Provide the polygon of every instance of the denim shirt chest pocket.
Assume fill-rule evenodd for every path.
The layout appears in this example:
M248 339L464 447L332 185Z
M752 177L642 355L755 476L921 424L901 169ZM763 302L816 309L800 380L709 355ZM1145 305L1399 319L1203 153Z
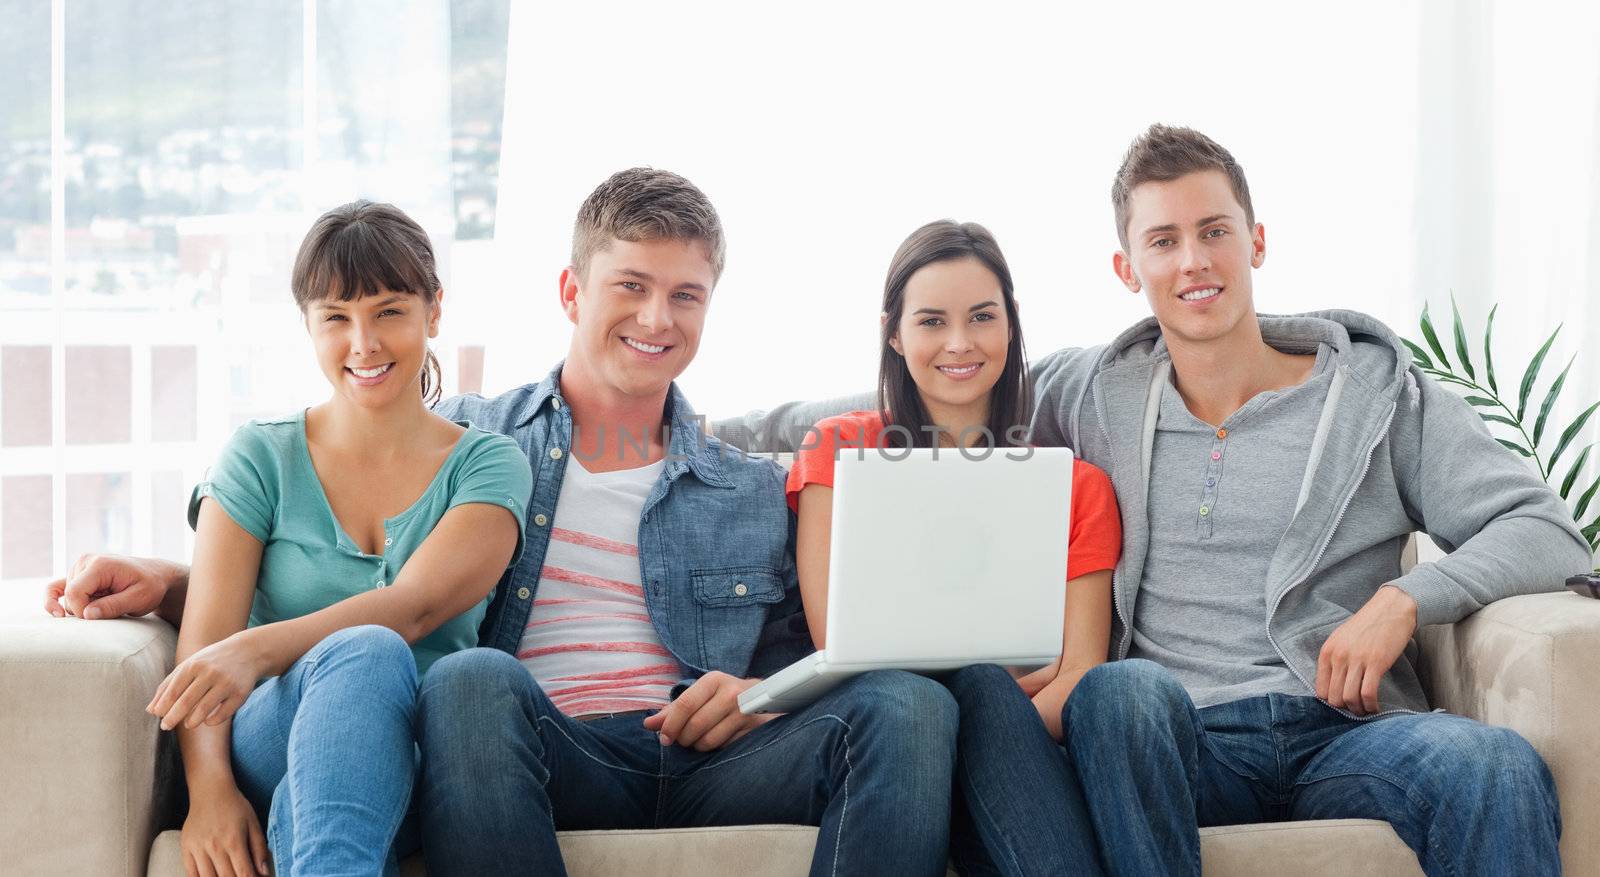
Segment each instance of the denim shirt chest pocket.
M707 668L725 669L729 672L748 667L757 641L768 619L769 607L785 599L784 579L774 569L757 566L735 566L692 571L690 575L704 664Z

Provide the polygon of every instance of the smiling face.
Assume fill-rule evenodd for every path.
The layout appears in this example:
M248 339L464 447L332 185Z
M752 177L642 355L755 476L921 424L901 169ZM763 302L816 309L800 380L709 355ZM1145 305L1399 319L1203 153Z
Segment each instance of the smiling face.
M987 418L989 394L1005 368L1011 334L1000 279L975 257L929 263L915 272L906 283L903 309L890 345L903 357L926 407L938 420L958 416L979 423Z
M423 404L419 387L427 353L427 339L437 336L442 294L437 294L431 306L418 294L383 291L342 302L334 295L312 303L306 310L306 323L320 367L338 397L363 408L375 409L394 404Z
M1186 174L1173 180L1142 182L1129 192L1126 251L1115 254L1113 267L1129 291L1144 292L1164 335L1190 343L1204 343L1230 338L1256 324L1250 273L1265 261L1264 226L1250 226L1225 174L1215 169Z
M583 278L571 267L561 275L561 303L569 319L576 327L563 375L600 388L619 397L635 399L664 397L670 383L689 365L696 353L716 276L706 247L699 241L658 240L633 242L615 239L592 255Z

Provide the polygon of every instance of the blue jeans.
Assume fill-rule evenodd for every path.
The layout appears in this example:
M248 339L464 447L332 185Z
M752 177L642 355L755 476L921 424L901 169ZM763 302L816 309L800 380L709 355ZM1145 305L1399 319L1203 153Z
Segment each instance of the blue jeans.
M262 819L277 875L399 873L393 845L411 796L417 767L414 728L417 697L416 661L404 640L389 628L369 625L340 630L318 643L284 674L260 684L232 719L232 759L236 782Z
M1051 738L1032 703L1010 675L997 665L968 666L943 678L958 705L960 714L956 766L957 797L953 827L952 855L961 874L1066 875L1089 877L1103 872L1083 792L1070 765L1066 750Z
M1309 696L1268 695L1197 709L1172 674L1151 661L1127 660L1098 666L1082 678L1063 711L1066 747L1109 872L1120 874L1201 874L1199 826L1294 820L1360 818L1388 821L1430 875L1503 874L1559 874L1560 818L1552 776L1538 754L1515 732L1447 714L1407 714L1366 721L1351 719Z
M579 722L559 712L516 658L496 649L477 648L447 656L435 663L421 684L418 732L423 760L417 805L429 874L565 874L555 832L559 830L679 827L780 823L820 825L811 874L942 874L947 860L951 777L957 722L955 704L941 685L923 677L892 671L864 673L804 710L769 721L720 750L703 753L675 745L665 747L642 724L644 711Z

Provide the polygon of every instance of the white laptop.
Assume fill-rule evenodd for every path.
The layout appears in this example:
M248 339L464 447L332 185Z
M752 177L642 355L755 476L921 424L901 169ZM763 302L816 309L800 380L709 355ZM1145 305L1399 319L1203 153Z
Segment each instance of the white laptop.
M881 668L933 672L982 663L1038 667L1057 659L1062 647L1073 452L1062 448L1010 448L991 451L940 449L841 450L835 469L825 649L783 669L742 693L738 701L743 714L796 711L856 674Z

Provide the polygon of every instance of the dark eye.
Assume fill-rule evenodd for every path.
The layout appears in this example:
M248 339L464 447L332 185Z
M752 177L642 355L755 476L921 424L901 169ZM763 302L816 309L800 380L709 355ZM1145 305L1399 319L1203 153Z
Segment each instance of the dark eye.
M674 294L674 297L680 299L678 300L693 302L698 301L698 297L692 293L685 291L680 291Z
M1166 248L1176 242L1170 238L1161 238L1152 242L1152 245L1158 248Z
M1227 233L1226 229L1218 227L1207 231L1206 236L1209 237L1219 237L1224 235Z
M942 319L935 317L929 317L921 321L918 325L926 327L934 327L943 323Z
M642 291L643 288L641 284L631 281L623 281L620 285L624 288L633 291Z
M379 316L394 315L403 315L403 311L393 308L389 308L380 312Z
M325 321L333 321L337 320L342 321L346 319L343 314L335 313L329 313L324 318Z
M996 316L990 312L979 312L973 316L973 322L986 322L995 320Z

